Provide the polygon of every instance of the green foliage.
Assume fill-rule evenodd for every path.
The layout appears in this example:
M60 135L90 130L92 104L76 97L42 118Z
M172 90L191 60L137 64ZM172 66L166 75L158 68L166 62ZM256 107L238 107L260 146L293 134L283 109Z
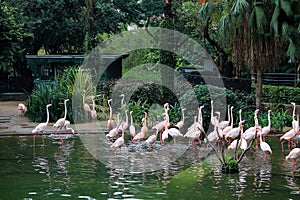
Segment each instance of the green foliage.
M54 81L48 82L42 82L36 85L34 89L26 101L26 106L29 108L25 115L35 122L46 121L46 111L45 106L50 103L53 105L50 108L50 121L55 121L60 118L64 116L64 99L68 99L70 100L67 104L67 119L73 122L72 107L72 102L76 101L81 103L82 96L81 96L83 88L87 90L87 94L89 95L94 92L91 80L88 74L84 73L80 68L77 72L76 67L72 67L67 69L65 73L59 75ZM74 83L76 79L76 87ZM82 110L82 109L78 109L78 111ZM82 103L80 107L82 108Z
M294 102L299 105L300 101L300 90L298 87L282 86L263 85L262 97L262 101L265 102L279 104L289 104L290 102Z

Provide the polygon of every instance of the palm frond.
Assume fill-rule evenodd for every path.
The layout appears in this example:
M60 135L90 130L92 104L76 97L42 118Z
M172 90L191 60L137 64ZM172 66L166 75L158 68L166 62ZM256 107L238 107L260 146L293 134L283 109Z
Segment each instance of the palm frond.
M263 7L262 3L258 2L255 4L254 5L250 16L249 25L250 27L256 29L258 32L263 33L264 31L264 27L265 27L267 23L267 19L265 13L265 11Z
M289 56L292 61L294 60L296 53L296 46L292 39L289 39L289 44L287 52L286 51L287 56Z
M234 4L232 8L231 9L231 13L235 16L239 16L243 15L242 16L247 12L249 11L249 3L245 0L237 0Z
M292 14L291 4L290 1L286 0L280 0L280 8L284 11L287 16L293 15Z
M280 14L280 10L276 5L276 8L274 10L270 24L271 27L274 31L276 36L279 35L279 19L278 21Z

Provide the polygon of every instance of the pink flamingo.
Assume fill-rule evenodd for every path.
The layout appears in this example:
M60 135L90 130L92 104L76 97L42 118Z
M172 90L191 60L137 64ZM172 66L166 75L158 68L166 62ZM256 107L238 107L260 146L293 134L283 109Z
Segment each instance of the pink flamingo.
M262 134L263 138L263 141L265 141L264 137L268 135L270 133L271 129L271 120L270 113L271 115L271 110L268 110L268 124L265 128L264 126L260 132L258 132L258 134Z
M18 110L20 110L20 114L22 117L27 110L27 108L23 103L19 103L18 106Z
M51 105L52 107L52 104L48 104L47 106L46 104L47 118L47 119L45 123L41 123L36 126L32 131L32 134L34 134L34 139L33 144L35 147L35 141L36 135L37 133L41 133L42 135L42 142L44 146L44 139L43 134L45 130L48 125L49 121L49 111L48 109Z
M57 133L57 130L59 127L60 131L62 127L64 127L65 122L67 114L67 110L66 103L67 101L68 103L69 99L65 99L67 100L64 100L64 110L65 108L64 113L65 111L64 116L64 117L57 120L55 124L52 126L56 128L55 133Z
M110 139L116 137L118 135L119 123L119 119L120 113L117 113L117 123L116 127L110 130L108 134L106 134L107 141L108 139L110 142Z
M109 111L110 109L109 120L107 121L107 125L109 130L113 129L113 118L112 120L113 113L111 104L112 100L113 99L109 99L108 101Z
M146 121L145 123L146 119L144 118L143 117L142 122L143 125L140 132L136 134L132 140L133 144L134 143L139 140L139 141L144 140L144 139L146 135L145 130L144 132L145 128L144 128L146 125Z
M194 116L194 121L193 128L189 129L184 136L185 137L190 138L191 140L192 145L194 148L195 142L195 141L193 140L198 139L199 143L201 143L200 137L201 133L200 128L198 130L197 121L197 116Z
M228 114L227 112L228 116L228 120L226 121L221 121L219 124L219 129L223 130L225 127L229 126L230 122L230 105L228 105L228 110L227 108Z
M132 115L133 111L130 111L130 123L129 130L130 134L132 137L133 138L135 136L136 132L135 127L133 123L133 116Z
M272 152L271 148L268 143L263 141L262 138L262 134L260 134L260 147L263 152L264 156L264 159L266 159L266 152L270 152L268 153L272 154Z
M182 110L182 117L181 121L178 122L175 126L180 130L183 128L184 124L184 120L185 116L184 115L184 111L187 109L183 108L182 108L181 112Z
M285 157L285 160L288 161L288 159L292 159L292 167L295 167L297 159L299 158L300 154L300 148L295 148L293 149L292 149L288 155L288 156Z
M122 133L121 137L120 137L116 140L115 141L110 147L113 148L118 148L124 145L124 129L122 129Z

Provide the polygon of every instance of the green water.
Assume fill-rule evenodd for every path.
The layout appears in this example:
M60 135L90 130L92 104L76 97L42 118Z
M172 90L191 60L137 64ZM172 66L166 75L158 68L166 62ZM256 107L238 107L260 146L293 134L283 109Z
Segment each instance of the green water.
M293 170L291 163L283 160L288 151L282 153L278 138L268 138L268 142L274 151L264 161L261 150L255 148L249 152L240 164L240 172L236 174L222 174L220 170L220 164L214 155L209 156L201 162L193 157L201 153L198 148L193 149L176 161L160 170L152 172L143 172L143 170L131 172L117 168L107 166L93 157L87 150L78 136L73 136L65 139L63 145L56 137L45 137L46 146L42 146L40 137L36 138L36 146L33 146L32 137L18 136L14 137L0 137L0 199L300 199L300 179L299 172L300 166L299 162Z

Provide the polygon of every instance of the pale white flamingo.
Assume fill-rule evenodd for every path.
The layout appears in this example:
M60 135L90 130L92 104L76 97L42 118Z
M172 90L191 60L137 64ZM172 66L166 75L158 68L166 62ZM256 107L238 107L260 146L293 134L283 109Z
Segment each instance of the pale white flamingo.
M20 114L22 117L27 110L27 108L23 103L19 103L18 106L18 110L20 110Z
M291 104L293 105L293 111L292 118L293 118L292 122L292 126L295 132L298 132L299 130L299 121L298 121L294 118L296 118L295 109L296 109L296 105L293 101Z
M202 132L198 129L197 124L197 116L194 116L194 123L193 128L189 129L184 136L185 137L190 138L191 140L192 145L194 148L195 141L193 140L198 139L199 143L201 143L200 137L201 133Z
M228 120L221 121L218 126L220 127L218 128L222 130L226 127L229 126L230 122L230 105L228 105L227 111L228 111L227 115L228 113Z
M36 126L32 131L32 135L33 133L34 135L33 145L35 146L35 141L36 135L37 133L41 133L42 135L42 141L44 146L44 141L43 134L46 129L47 125L48 127L49 119L49 110L48 110L51 105L52 107L52 104L48 104L47 106L46 104L47 119L45 123L41 123Z
M133 111L130 111L130 123L129 130L130 134L132 137L133 138L135 136L136 132L135 127L133 121L133 116L132 115Z
M88 113L92 111L91 110L89 104L85 103L86 94L86 90L83 90L83 96L82 101L83 105L83 109L85 113L86 122L88 122Z
M216 124L216 117L215 119L213 112L214 114L213 100L211 100L211 124L215 126Z
M108 134L106 134L107 141L108 139L110 142L110 139L116 137L118 135L119 123L119 119L120 113L117 113L117 123L116 127L110 130Z
M143 127L142 125L141 131L145 133L145 137L148 133L147 118L147 112L144 112L144 120L145 118L144 122Z
M109 109L110 113L109 116L109 120L107 121L107 125L109 130L113 129L113 118L112 120L113 113L111 104L112 100L113 99L109 99L108 102Z
M291 150L289 154L285 157L285 159L287 162L289 158L290 159L292 160L292 167L295 167L297 159L300 157L300 148L295 148Z
M150 129L154 130L155 128L156 132L160 132L164 130L165 125L166 121L166 119L163 119L165 120L159 122ZM162 114L164 115L168 114L169 106L168 102L167 104L166 102L164 105L164 111L166 111Z
M97 119L97 113L95 109L95 96L92 96L92 105L91 116L94 121L98 120Z
M230 125L226 127L222 130L223 131L219 133L221 138L225 137L225 136L233 127L233 108L235 107L231 106L230 111L231 115L230 120ZM239 112L240 113L243 111L240 109Z
M151 151L152 149L152 145L156 142L158 133L157 131L156 133L151 135L145 140L145 144L149 144L150 146L149 147Z
M258 134L262 134L263 138L264 142L265 141L264 137L268 135L270 133L271 129L271 110L268 110L268 124L265 128L264 126L260 132L258 132Z
M142 122L143 125L140 132L136 134L132 140L133 143L139 140L140 141L145 139L146 135L147 134L143 131L146 130L142 128L146 126L145 122L147 120L144 118L143 117Z
M182 118L181 121L180 121L175 125L180 131L183 127L184 125L184 121L185 115L184 117L184 112L186 109L187 108L182 108L181 110L182 114Z
M65 130L65 132L70 130L74 135L75 133L74 129L70 127L70 121L69 120L65 120L64 126Z
M237 149L239 148L243 150L241 151L245 151L247 149L248 145L246 140L244 139L243 134L243 123L240 131L240 137L232 141L228 147L227 146L228 151L231 149L235 150L236 156L236 160L238 160L238 153Z
M123 129L125 131L128 127L129 123L128 125L128 110L125 110L125 121L123 121L121 122L119 127L118 130L120 133Z
M57 120L55 124L52 126L57 129L55 131L54 133L57 133L57 131L59 128L61 132L61 130L64 126L67 114L67 108L66 104L69 100L70 99L65 99L64 102L64 117Z
M219 138L217 130L218 128L218 123L220 116L220 112L216 111L218 112L214 112L219 116L214 116L214 121L216 122L214 126L214 130L208 134L206 138L208 139L206 141L211 143L217 141Z
M241 120L243 121L239 122L239 126L232 129L225 135L225 139L228 139L229 138L233 140L237 138L238 136L239 138L240 132L242 127L245 122L245 120Z
M176 147L176 137L183 137L183 134L176 128L170 128L169 130L168 128L168 133L171 137L172 136L174 144L174 147Z
M256 146L258 146L258 142L257 137L259 136L257 132L260 131L261 131L261 126L259 126L258 121L258 115L257 117L259 110L260 109L256 109L254 115L254 120L255 124L254 126L247 129L244 133L244 137L247 141L251 140L256 139Z
M123 146L124 144L124 129L122 129L122 133L121 137L120 137L116 140L115 141L110 147L113 148L119 148Z
M288 141L288 150L290 150L290 146L291 142L295 136L298 132L295 132L293 128L291 129L285 133L285 134L280 137L280 141L282 146L282 152L284 152L284 142L287 141Z
M263 141L262 138L262 134L260 134L260 147L263 152L264 156L264 159L266 159L266 152L270 152L268 153L272 154L272 152L271 148L268 143Z

